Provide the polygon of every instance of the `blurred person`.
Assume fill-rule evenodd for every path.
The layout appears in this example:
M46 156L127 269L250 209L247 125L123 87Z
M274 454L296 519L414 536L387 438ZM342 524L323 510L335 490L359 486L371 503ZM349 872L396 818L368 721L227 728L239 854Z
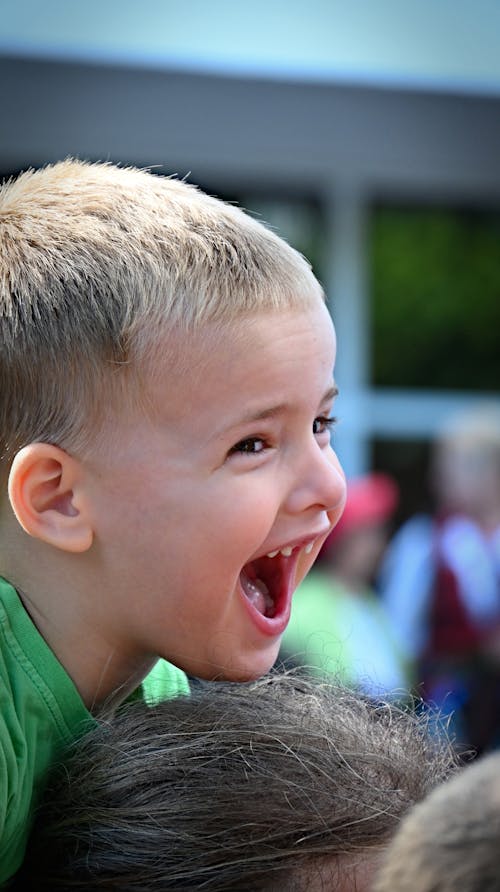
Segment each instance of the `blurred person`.
M149 708L135 702L73 747L50 784L29 844L23 872L17 878L21 890L114 890L118 892L159 892L200 890L211 892L368 892L378 869L381 856L408 809L459 768L459 761L447 739L437 741L428 731L427 720L393 704L376 702L337 683L321 682L292 673L273 673L254 683L200 682L191 693Z
M433 444L430 481L435 500L435 512L412 516L394 536L384 558L377 582L400 644L410 659L416 660L424 699L449 713L457 741L475 748L479 754L500 744L500 407L478 405L448 419Z
M500 888L500 753L492 752L475 760L432 791L405 816L390 845L375 883L375 892L483 892L497 892Z
M292 609L291 619L282 641L279 658L285 665L301 666L312 674L332 673L374 695L391 693L404 698L412 687L411 664L406 663L393 635L385 609L374 587L374 578L390 534L390 523L399 502L399 490L394 480L386 474L372 473L348 480L346 505L340 521L325 542L315 567L299 588Z

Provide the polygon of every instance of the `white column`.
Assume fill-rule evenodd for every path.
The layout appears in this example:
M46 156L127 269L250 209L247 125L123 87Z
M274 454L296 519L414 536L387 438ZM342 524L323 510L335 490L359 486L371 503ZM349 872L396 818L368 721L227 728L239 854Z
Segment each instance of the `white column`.
M337 404L339 426L333 437L333 442L345 471L349 477L369 470L370 463L368 418L370 353L370 321L367 273L367 203L360 187L354 183L340 183L330 190L327 211L329 248L327 247L326 269L327 275L325 284L330 308L337 332L338 343L335 376L340 392Z

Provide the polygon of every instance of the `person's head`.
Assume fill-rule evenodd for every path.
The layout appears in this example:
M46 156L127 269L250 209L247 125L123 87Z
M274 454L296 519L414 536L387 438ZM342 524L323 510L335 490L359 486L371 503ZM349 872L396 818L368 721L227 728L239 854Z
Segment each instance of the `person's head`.
M459 772L434 790L421 802L414 806L403 820L388 850L376 884L376 892L493 892L498 892L500 872L500 753L492 752L463 767Z
M440 510L447 512L456 512L468 514L486 526L500 523L500 405L478 403L470 408L449 416L441 428L434 444L431 463L431 484Z
M100 637L119 663L125 649L131 662L145 653L165 656L195 675L253 678L272 665L289 612L291 592L312 565L324 538L342 509L345 482L329 440L328 423L333 400L334 331L321 288L306 260L269 229L244 212L180 180L117 165L68 160L20 175L0 188L0 467L5 487L0 502L3 547L0 570L24 593L47 639L47 599L41 612L35 597L48 599L64 581L65 612L78 611L80 623L101 625Z
M398 505L399 491L396 482L390 475L380 472L374 472L347 479L347 497L342 516L323 544L319 557L322 564L331 566L335 572L356 584L366 584L372 581L387 543L390 531L389 525Z
M209 892L271 892L366 891L382 854L405 812L457 767L457 759L447 739L430 735L425 719L393 705L377 703L337 682L319 683L294 674L273 674L249 684L205 683L194 686L191 696L161 703L152 709L136 702L74 746L49 785L27 855L22 880L37 889L103 889L127 892L205 889Z

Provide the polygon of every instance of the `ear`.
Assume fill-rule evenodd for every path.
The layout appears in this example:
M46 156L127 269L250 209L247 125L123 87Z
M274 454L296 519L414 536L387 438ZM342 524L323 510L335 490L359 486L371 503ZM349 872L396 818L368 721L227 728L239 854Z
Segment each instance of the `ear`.
M83 495L82 470L80 462L66 453L63 449L48 443L33 443L21 449L15 456L9 475L8 489L11 505L19 523L26 533L57 548L70 552L85 552L90 548L93 538L93 529L86 511Z

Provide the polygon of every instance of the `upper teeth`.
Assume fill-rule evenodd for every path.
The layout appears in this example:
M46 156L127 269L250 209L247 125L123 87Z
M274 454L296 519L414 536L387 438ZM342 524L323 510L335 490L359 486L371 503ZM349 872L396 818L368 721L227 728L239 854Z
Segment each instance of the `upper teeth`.
M272 551L267 554L267 557L272 558L273 558L280 553L285 556L287 557L291 555L292 551L292 546L288 546L281 549L279 549Z
M287 557L292 554L293 546L287 546L273 551L272 551L267 554L267 557L272 558L276 556L281 553L283 556ZM305 552L309 554L314 546L314 542L310 542L304 548Z

